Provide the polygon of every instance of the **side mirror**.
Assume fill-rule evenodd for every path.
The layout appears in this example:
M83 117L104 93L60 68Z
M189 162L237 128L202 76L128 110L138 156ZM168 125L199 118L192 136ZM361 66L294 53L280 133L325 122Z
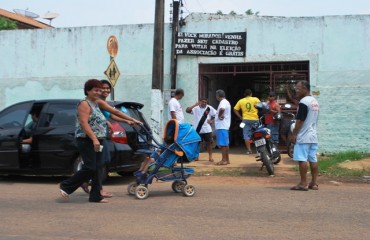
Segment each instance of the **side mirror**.
M291 108L292 107L291 104L285 104L284 107L287 108Z

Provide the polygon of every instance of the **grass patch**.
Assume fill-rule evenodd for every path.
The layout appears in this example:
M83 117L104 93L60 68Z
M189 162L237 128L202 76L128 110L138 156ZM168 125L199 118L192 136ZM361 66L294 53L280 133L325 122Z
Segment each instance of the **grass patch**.
M237 168L238 169L214 169L207 171L197 171L195 172L195 176L246 176L247 174L245 170Z
M259 176L263 177L268 176L267 172L264 168L261 172L259 168L247 168L249 169L241 168L226 168L224 169L212 169L200 171L195 171L195 176L226 176L235 177L252 176L259 177Z
M319 157L319 172L330 176L359 176L370 175L370 168L358 169L353 169L343 168L339 166L339 164L348 161L357 161L366 158L370 157L370 153L364 153L353 151L347 151L345 152L341 152L326 156Z

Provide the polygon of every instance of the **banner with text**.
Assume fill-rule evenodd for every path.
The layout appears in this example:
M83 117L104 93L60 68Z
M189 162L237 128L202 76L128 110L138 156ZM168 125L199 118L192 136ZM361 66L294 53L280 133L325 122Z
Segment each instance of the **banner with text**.
M245 57L246 49L246 32L224 33L195 33L179 32L176 40L175 49L176 55L195 55L199 56L222 57Z

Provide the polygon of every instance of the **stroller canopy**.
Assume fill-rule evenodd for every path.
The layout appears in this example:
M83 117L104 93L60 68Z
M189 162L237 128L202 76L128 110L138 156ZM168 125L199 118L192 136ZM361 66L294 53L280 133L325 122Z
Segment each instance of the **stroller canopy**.
M167 123L165 127L164 135L164 139L169 136L173 137L174 141L177 145L184 153L183 160L190 162L198 158L200 150L200 143L201 139L199 135L191 125L187 123L183 123L179 124L177 120L171 118Z

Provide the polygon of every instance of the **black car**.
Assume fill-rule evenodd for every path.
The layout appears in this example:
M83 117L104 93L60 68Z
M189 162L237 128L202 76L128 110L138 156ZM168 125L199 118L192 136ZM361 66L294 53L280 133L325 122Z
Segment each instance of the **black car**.
M74 99L55 99L51 100L38 100L21 102L8 107L0 112L0 174L29 175L70 175L77 171L83 163L76 146L74 135L76 120L76 108L80 100ZM106 173L111 172L116 172L122 175L133 171L137 169L146 156L145 154L136 150L149 148L147 142L151 141L151 136L143 132L140 134L128 124L122 123L112 122L113 128L113 132L110 139L108 139L111 155L111 161L107 166ZM142 104L133 102L110 102L111 105L138 120L143 122L145 127L149 129L144 117L140 110L143 106ZM32 114L37 113L38 117L37 121L32 120ZM32 137L31 144L23 143L26 139Z

